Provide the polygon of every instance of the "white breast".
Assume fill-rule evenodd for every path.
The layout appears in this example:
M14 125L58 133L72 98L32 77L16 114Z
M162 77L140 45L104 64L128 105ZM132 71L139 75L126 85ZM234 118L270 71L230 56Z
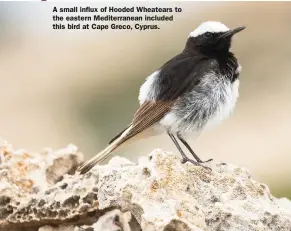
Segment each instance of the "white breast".
M230 85L226 85L224 89L224 93L226 101L218 107L218 109L214 116L209 120L205 127L205 128L209 128L215 126L219 124L224 120L228 118L233 111L235 107L237 99L239 95L239 90L238 92L239 86L239 78L232 83L227 83ZM242 67L239 63L238 66L236 70L235 71L236 74L240 74Z
M223 120L227 119L233 111L235 107L237 99L239 95L238 89L239 87L239 80L237 79L236 81L231 84L230 82L228 87L226 85L224 95L225 93L225 101L224 103L220 103L218 108L215 114L211 117L207 123L206 122L205 128L209 128L220 124Z

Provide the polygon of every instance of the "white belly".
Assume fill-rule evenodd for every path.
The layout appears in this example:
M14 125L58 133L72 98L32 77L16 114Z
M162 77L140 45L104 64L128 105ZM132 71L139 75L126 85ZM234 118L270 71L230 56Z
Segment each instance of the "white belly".
M195 98L192 94L193 99L191 103L190 99L182 105L184 106L179 108L179 105L174 106L172 110L168 113L165 116L160 122L160 126L169 131L173 133L178 133L182 134L193 133L200 134L203 129L212 127L219 124L224 120L229 117L235 107L238 96L239 79L235 81L232 85L230 82L218 88L214 88L211 94L207 96L197 97ZM211 111L214 104L216 103L215 110ZM221 97L223 97L224 101L220 101Z

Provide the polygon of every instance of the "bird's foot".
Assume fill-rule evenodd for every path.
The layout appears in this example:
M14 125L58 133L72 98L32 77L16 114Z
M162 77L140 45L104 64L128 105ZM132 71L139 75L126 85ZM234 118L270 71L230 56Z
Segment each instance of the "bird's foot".
M202 163L205 163L211 161L212 159L209 160L204 162L197 162L188 158L189 157L183 157L183 159L181 161L182 164L186 164L184 163L189 162L196 166L200 166L211 171L212 171L212 169L206 166L202 165Z
M199 163L207 163L213 161L213 159L209 159L205 161L201 161L200 159Z

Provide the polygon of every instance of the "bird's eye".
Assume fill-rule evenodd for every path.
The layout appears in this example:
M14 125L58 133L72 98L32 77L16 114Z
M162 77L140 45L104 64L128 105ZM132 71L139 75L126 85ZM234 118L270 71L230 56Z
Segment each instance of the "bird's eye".
M204 35L205 38L210 38L212 35L212 33L208 32L207 31Z

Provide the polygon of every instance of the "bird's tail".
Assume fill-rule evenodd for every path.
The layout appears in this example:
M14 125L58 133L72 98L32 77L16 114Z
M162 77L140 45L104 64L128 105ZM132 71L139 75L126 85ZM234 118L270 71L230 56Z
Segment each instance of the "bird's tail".
M131 126L130 126L117 138L104 149L91 159L79 167L77 170L80 174L84 174L94 167L96 164L102 161L108 157L113 150L114 150L122 144L129 138L125 135L127 135L131 128Z

